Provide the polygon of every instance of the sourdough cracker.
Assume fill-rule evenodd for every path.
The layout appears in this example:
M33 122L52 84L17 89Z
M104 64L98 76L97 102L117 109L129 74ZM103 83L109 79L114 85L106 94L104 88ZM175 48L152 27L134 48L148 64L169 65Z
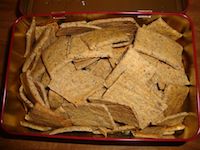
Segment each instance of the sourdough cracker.
M119 30L117 30L114 28L106 28L108 29L104 29L91 31L81 36L81 38L88 46L91 50L94 50L104 46L110 45L108 46L114 46L116 42L117 43L120 44L118 43L130 42L126 44L129 44L132 39L129 37L132 36L128 33L125 33Z
M110 64L108 60L106 59L100 59L100 60L95 63L94 63L86 68L95 76L99 77L103 79L107 79L105 78L111 73L112 69Z
M51 80L51 79L48 73L47 72L46 70L45 73L42 75L41 82L45 88L47 88Z
M163 87L166 87L164 86L168 84L185 85L190 85L190 83L188 79L186 74L185 73L184 69L179 70L175 69L168 65L150 56L142 54L140 54L141 56L153 66L156 68L156 73L158 77L158 83L159 85L163 84Z
M146 26L143 27L143 28L159 33L174 40L177 40L182 37L182 34L177 31L171 27L160 17L161 18L159 18L155 21L154 21Z
M21 85L19 89L19 95L21 99L22 101L23 99L23 101L28 108L33 108L34 106L32 102L27 98L24 92L23 86Z
M94 134L99 134L101 133L96 130L99 129L95 127L81 126L70 126L72 127L68 127L60 128L56 129L50 132L49 134L52 135L63 133L72 132L90 132Z
M158 59L166 63L174 68L178 69L182 69L183 68L182 59L182 54L183 48L181 45L174 41L162 35L157 33L143 28L139 28L137 32L134 44L135 49L139 52L149 55Z
M71 121L72 121L73 125L83 126L100 127L111 128L112 130L115 126L115 124L113 119L106 106L102 104L81 104L76 106L68 104L63 104L63 108L70 117Z
M131 107L138 122L140 128L144 128L148 126L150 122L155 122L159 120L160 118L164 118L163 111L164 110L165 110L167 106L161 102L161 100L157 95L153 93L145 83L145 81L138 80L138 76L134 76L134 74L130 74L129 72L125 73L121 76L119 78L106 92L103 96L103 99L107 101L127 106ZM123 95L121 92L121 94L117 91L123 91ZM143 107L145 110L142 110ZM149 113L151 113L150 117ZM148 112L146 111L147 108Z
M103 94L105 93L107 89L103 86L104 87L101 87L94 92L93 94L88 97L88 100L95 100L102 99Z
M35 36L36 24L35 17L33 17L30 27L26 33L26 48L25 52L24 57L27 57L28 56L32 49L33 44L35 40Z
M114 48L112 49L113 55L113 57L108 59L110 60L109 61L112 67L113 68L117 67L115 66L118 65L121 59L122 59L128 48L129 47L121 47L119 48Z
M74 60L74 64L77 70L79 70L85 68L90 65L94 63L100 59L98 58L90 58L88 59L84 59L86 60L75 62Z
M72 22L68 23L63 23L60 25L60 29L57 31L56 35L59 36L66 36L80 34L94 30L98 30L102 28L101 27L93 25L87 24L84 22Z
M120 123L134 127L138 127L138 122L134 114L134 112L131 108L131 107L124 105L123 105L116 103L103 100L102 101L102 97L98 99L93 99L89 97L90 98L88 98L91 103L104 104L108 107L109 113L110 111L112 118L113 116L114 121Z
M56 70L61 68L64 65L70 61L67 57L68 51L69 51L68 49L69 41L69 37L63 36L59 36L57 40L42 53L42 58L46 68L51 78L53 78L53 75Z
M151 65L148 61L145 61L135 49L131 44L128 49L126 53L122 59L121 60L119 64L114 69L108 77L107 77L105 86L108 87L110 87L120 76L121 75L128 70L132 72L134 72L141 76L145 76L143 78L144 80L148 80L152 77L155 72L155 67Z
M103 80L100 78L95 76L91 73L87 71L83 71L79 70L73 72L73 73L67 70L69 68L65 67L60 70L59 71L61 75L59 78L56 78L56 77L50 82L49 87L51 89L57 93L62 96L70 102L74 104L84 103L89 95L91 95L99 86L103 84Z
M72 59L73 60L80 59L97 58L112 57L112 50L111 48L106 46L107 47L100 47L99 49L91 51L85 43L81 40L80 36L73 36L71 40L70 48L70 52L68 56L68 58Z
M71 120L67 119L60 115L41 105L37 103L36 103L32 110L25 116L25 120L26 120L32 123L49 127L49 126L52 127L65 127L73 125L71 124Z
M51 109L56 109L62 105L66 100L64 98L53 91L51 90L49 90L48 94L48 98Z
M32 52L27 58L26 56L26 59L23 65L22 70L24 72L28 70L29 69L33 70L35 67L40 57L42 51L48 47L51 43L55 41L56 38L54 36L54 32L53 34L54 29L49 27L50 28L46 28L44 32L42 34L40 39L36 42ZM32 67L29 65L33 64Z
M25 72L27 73L22 73L20 76L21 82L23 86L25 92L28 97L33 103L37 103L37 102L41 104L41 105L45 105L44 101L43 100L38 91L37 87L36 87L32 78L30 75L30 71Z
M47 98L47 90L46 92L45 88L42 83L41 83L37 81L34 82L34 83L37 88L39 93L45 104L47 108L50 108L49 102Z
M180 112L182 111L183 104L186 99L187 96L189 91L189 88L185 86L173 85L167 85L167 86L164 91L164 94L163 101L165 101L168 106L168 107L164 112L165 116L169 116Z
M20 121L20 125L24 127L25 127L39 131L44 131L42 132L52 130L52 128L50 127L42 126L35 124L25 121Z
M31 76L32 76L34 80L41 81L41 79L46 70L46 69L41 59L40 57L35 67L31 72Z
M174 126L180 124L182 124L185 118L186 117L191 114L188 113L186 112L182 112L169 116L165 117L163 120L159 120L156 124L156 125L163 126Z

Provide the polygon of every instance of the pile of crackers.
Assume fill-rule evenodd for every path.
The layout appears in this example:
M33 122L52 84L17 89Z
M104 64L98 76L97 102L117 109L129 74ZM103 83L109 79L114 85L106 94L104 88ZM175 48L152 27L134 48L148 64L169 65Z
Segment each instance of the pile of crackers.
M184 119L195 114L183 111L183 106L188 95L190 82L185 72L182 57L183 47L177 41L183 35L171 27L160 17L149 24L144 24L141 28L138 24L132 17L120 17L118 18L113 18L85 21L66 22L60 24L53 22L43 25L37 25L37 18L33 18L29 28L26 34L26 50L24 55L25 59L20 77L21 81L21 86L19 89L19 95L26 111L24 121L19 122L22 126L47 133L52 135L69 132L90 132L94 134L101 134L106 137L112 134L120 133L130 135L137 138L175 138L177 130L178 132L185 130Z

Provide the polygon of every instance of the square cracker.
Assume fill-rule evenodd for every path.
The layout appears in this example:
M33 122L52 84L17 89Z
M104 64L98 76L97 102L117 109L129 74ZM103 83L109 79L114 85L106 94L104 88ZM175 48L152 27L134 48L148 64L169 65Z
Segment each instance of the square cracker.
M81 38L88 46L91 50L94 50L104 46L114 46L115 43L124 43L130 44L132 40L131 35L132 34L121 31L116 28L108 28L104 29L91 31L81 36Z
M44 51L43 50L42 57L43 61L48 72L51 78L53 78L53 75L56 70L59 69L65 64L70 61L67 57L68 52L69 38L70 37L63 36L59 36L57 40Z
M74 125L98 127L103 127L112 129L116 126L115 125L114 121L108 109L105 105L101 104L83 104L75 106L71 104L63 104L63 108L69 116L73 124Z
M119 104L131 107L138 122L139 126L139 128L144 128L148 126L151 122L155 122L159 120L160 118L164 118L163 111L167 108L166 104L162 103L162 102L159 96L158 96L152 91L151 90L144 80L142 80L141 76L138 76L138 74L133 74L136 72L132 73L126 72L125 73L121 75L117 81L109 88L103 96L103 100L110 102Z
M148 61L145 61L145 59L141 57L137 51L131 46L130 45L126 53L119 63L114 69L108 77L107 76L106 83L106 87L110 87L125 71L129 70L136 73L145 80L149 80L153 75L155 72L155 67L151 65Z
M189 88L185 86L175 85L170 84L168 85L167 85L164 91L164 94L163 101L165 101L168 106L168 107L164 112L165 116L173 115L174 114L178 113L182 111L183 104L186 99L187 96L189 92Z
M72 36L70 46L70 52L68 56L68 58L75 60L77 59L96 58L112 57L112 49L109 47L102 47L96 50L91 51L85 43L81 40L80 36Z
M102 86L103 82L104 81L100 78L95 76L91 73L87 71L80 71L82 70L73 71L67 70L69 69L68 66L66 66L64 67L58 71L54 78L51 81L49 85L49 88L57 93L62 96L70 102L74 104L78 104L86 101L87 97L93 93L100 86Z
M174 40L176 40L182 37L182 34L177 31L170 26L160 17L161 18L159 18L155 21L154 21L146 26L143 27L143 28L159 33L170 38Z
M185 85L190 85L190 82L189 82L186 74L185 73L184 69L179 70L175 69L172 67L152 57L147 55L141 54L140 54L142 57L156 68L156 73L158 76L158 83L161 83L166 85L167 84Z
M139 28L137 32L134 44L135 49L139 52L149 55L162 61L166 63L174 68L178 69L182 69L183 68L182 59L182 55L183 47L179 44L173 40L160 34L143 28Z

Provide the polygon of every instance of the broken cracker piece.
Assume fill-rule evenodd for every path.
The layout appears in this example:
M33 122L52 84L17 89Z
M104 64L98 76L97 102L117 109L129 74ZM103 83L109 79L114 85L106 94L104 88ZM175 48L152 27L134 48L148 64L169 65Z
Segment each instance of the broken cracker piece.
M95 76L91 73L87 71L83 70L79 70L71 72L68 67L66 64L66 66L59 70L55 76L56 77L52 79L48 87L57 93L62 96L70 102L74 104L84 103L89 95L96 91L97 88L103 84L103 80L100 78Z
M161 18L159 18L146 26L143 27L143 28L153 31L157 32L174 40L176 40L182 37L182 34L177 31L171 27L160 17Z
M43 126L35 124L25 121L20 121L20 125L24 127L25 127L39 131L44 131L42 132L52 130L52 128L50 127Z
M182 59L182 55L183 47L179 44L173 40L172 40L169 38L157 33L143 28L139 28L137 32L134 44L135 49L139 52L143 53L158 59L166 63L174 68L178 69L182 69L183 68Z
M71 121L72 121L73 125L87 126L98 127L103 127L112 129L116 126L115 125L114 121L108 109L105 105L101 104L83 104L75 106L71 104L63 104L62 106L63 108L70 117Z
M25 52L24 57L27 57L28 56L32 49L33 44L35 40L35 36L36 24L35 17L33 17L30 27L26 33L26 48Z
M65 127L73 125L71 124L71 120L65 118L57 113L54 112L47 108L43 106L38 103L36 103L32 110L25 116L25 120L26 120L32 123L49 127Z

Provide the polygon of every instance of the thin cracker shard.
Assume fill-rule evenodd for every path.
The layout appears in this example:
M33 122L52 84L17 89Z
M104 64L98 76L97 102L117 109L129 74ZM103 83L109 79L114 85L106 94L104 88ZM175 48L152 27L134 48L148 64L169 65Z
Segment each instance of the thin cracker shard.
M30 52L31 52L33 43L34 43L35 39L35 34L36 24L35 17L33 17L30 27L26 34L26 48L25 52L24 57L27 57Z
M46 70L41 79L41 82L45 88L47 88L51 80L51 79L48 73L47 74Z
M191 114L187 113L188 112L181 112L179 113L165 117L164 119L157 121L159 122L154 123L159 126L174 126L180 124L182 124L185 118L186 117Z
M49 27L54 29L54 31L55 33L58 29L58 24L55 22L51 22L53 23L50 23L46 25L40 26L36 26L35 33L35 38L37 42L41 36L46 29L46 28L50 28Z
M41 96L41 97L43 100L47 108L50 108L49 102L47 96L47 90L46 92L45 88L42 83L41 83L37 81L33 82L35 83L35 85L37 88Z
M52 128L50 127L42 126L35 124L25 121L20 121L20 125L24 127L25 127L39 131L43 131L41 132L52 130Z
M130 17L119 17L117 18L113 18L101 19L95 20L88 22L88 24L93 25L99 26L104 28L107 27L114 27L112 26L119 27L129 25L134 25L138 27L140 25L137 25L137 23L134 18Z
M46 69L41 59L42 58L40 58L37 63L35 68L31 71L31 76L32 76L34 80L41 81L41 79L46 70Z
M176 125L171 127L162 127L158 126L154 127L148 127L142 130L136 131L132 131L133 136L139 138L175 138L174 135L176 131L184 130L185 129L185 125L181 124L178 124L180 125Z
M149 55L162 61L166 63L174 68L178 69L182 69L183 68L182 59L182 55L183 47L179 44L173 40L164 36L160 34L146 29L140 28L139 28L137 32L134 44L135 49L139 52Z
M121 59L122 59L128 48L129 47L122 47L118 48L114 48L112 49L113 55L113 57L108 59L110 60L109 61L113 69L114 68L119 64L119 63Z
M108 109L105 105L99 104L83 104L75 106L71 104L64 104L62 107L70 117L71 121L72 121L73 125L87 126L98 127L102 127L114 129L115 125L114 121Z
M51 109L56 109L61 106L62 106L62 105L66 100L64 98L53 91L51 90L49 90L48 94L48 98Z
M38 91L37 87L36 87L32 78L30 75L30 71L25 72L27 73L22 73L20 76L21 82L24 88L24 90L29 99L34 103L38 102L39 103L42 105L46 105L45 104Z
M95 100L102 99L103 94L105 93L107 89L104 87L100 87L100 88L96 90L93 94L88 97L88 100Z
M76 62L74 60L74 64L77 70L79 70L85 68L90 65L94 63L100 59L98 58L88 58L90 59L86 59L82 61Z
M99 77L103 79L107 79L105 78L111 73L112 69L110 64L108 60L106 59L100 59L100 60L95 63L94 63L86 68L95 76Z
M94 25L90 25L85 23L73 23L69 22L71 23L65 23L61 24L59 29L56 34L58 36L67 36L80 34L94 30L98 30L102 28Z
M45 107L37 103L36 103L33 109L25 116L25 120L29 121L30 122L40 125L53 127L65 127L73 125L71 124L71 120L65 118L57 113L56 113Z
M90 132L95 134L99 134L101 133L96 130L99 128L94 127L80 126L73 126L69 127L59 128L54 130L49 133L51 135L59 134L63 133L72 132Z
M20 97L26 105L27 106L30 108L33 108L34 106L32 102L27 98L24 92L23 86L21 85L19 89L19 93Z
M143 27L143 28L153 31L157 32L174 40L176 40L182 37L182 34L177 31L170 26L160 17L161 18L159 18L155 21L154 21L146 26Z

